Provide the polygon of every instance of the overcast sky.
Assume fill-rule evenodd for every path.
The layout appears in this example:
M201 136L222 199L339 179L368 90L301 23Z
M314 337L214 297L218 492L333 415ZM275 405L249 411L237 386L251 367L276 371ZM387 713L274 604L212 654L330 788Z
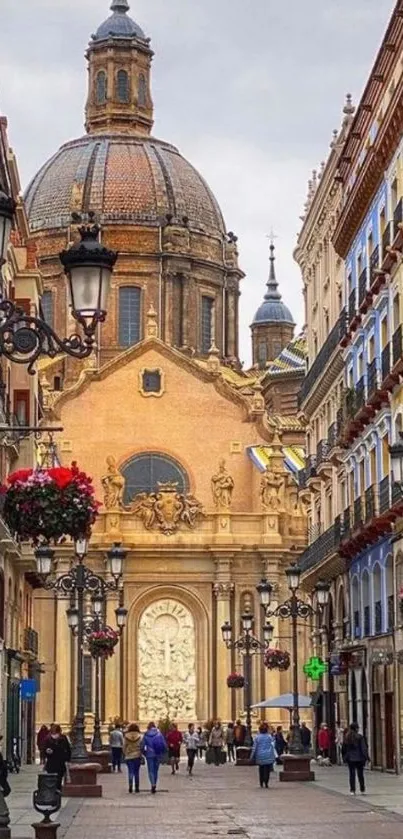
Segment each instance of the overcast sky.
M292 257L310 173L327 157L333 127L339 127L346 92L350 92L357 103L394 5L392 0L204 0L131 0L131 15L151 38L155 53L152 84L155 109L154 135L171 142L199 169L212 188L222 208L228 228L238 234L241 265L246 274L241 296L241 358L250 361L249 325L265 291L268 257L267 232L273 227L277 235L277 272L283 296L301 328L303 317L300 275ZM85 46L100 22L108 16L110 0L0 0L0 111L8 117L10 141L17 153L24 188L41 164L65 141L83 134L83 109L86 93Z

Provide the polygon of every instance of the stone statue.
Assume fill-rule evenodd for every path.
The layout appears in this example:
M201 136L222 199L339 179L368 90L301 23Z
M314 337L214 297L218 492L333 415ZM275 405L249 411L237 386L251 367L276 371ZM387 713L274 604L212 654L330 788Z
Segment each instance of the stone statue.
M267 465L265 473L262 475L260 487L260 495L263 507L269 510L278 512L282 506L282 491L284 488L285 479L283 473L273 469L270 465Z
M104 504L106 509L110 510L124 507L123 506L123 498L126 480L122 474L118 470L115 458L112 456L108 456L106 460L107 466L107 473L101 479L104 492Z
M190 243L190 233L188 227L188 219L184 216L181 223L174 223L172 215L167 215L167 223L162 230L162 234L163 250L170 253L171 252L185 253L189 251Z
M181 523L185 524L190 528L194 528L199 518L204 515L202 504L192 495L187 495L179 492L177 483L157 483L157 492L147 493L140 493L133 499L131 510L143 523L145 528L150 530L156 527L166 535L170 535L178 530Z
M228 509L231 507L233 491L234 487L234 481L232 477L226 469L225 460L220 460L218 472L212 477L211 482L213 500L216 507L220 509Z

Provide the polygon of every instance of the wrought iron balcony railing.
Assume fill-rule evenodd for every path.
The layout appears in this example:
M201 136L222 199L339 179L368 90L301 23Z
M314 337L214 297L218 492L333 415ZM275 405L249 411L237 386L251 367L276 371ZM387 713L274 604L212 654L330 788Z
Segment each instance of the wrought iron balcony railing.
M391 494L390 479L387 475L379 484L379 511L381 514L386 512L390 509L391 505Z
M342 426L341 421L337 418L329 427L328 432L328 438L329 450L335 448L338 444Z
M368 367L368 398L371 398L377 391L380 383L379 368L378 361L375 357L370 363Z
M336 534L335 525L333 525L319 536L303 553L299 560L299 564L303 571L306 571L314 567L319 564L336 551L339 543L336 539Z
M393 367L399 362L402 357L402 327L400 324L395 331L393 335L392 342L392 351Z
M371 606L368 605L364 606L364 636L368 637L371 633L371 620L370 607Z
M307 456L306 463L306 479L308 480L311 478L316 477L316 455L311 454Z
M342 535L344 539L349 537L351 533L351 529L352 519L350 507L348 507L344 510L343 517L343 526L342 531L343 529Z
M319 442L317 446L316 463L316 469L318 469L321 465L329 460L329 454L330 448L328 440L324 439Z
M370 255L369 260L370 272L379 268L380 262L380 249L378 244L373 250Z
M376 517L378 510L378 499L377 488L373 485L366 489L365 494L365 522L367 523Z
M317 522L315 523L311 523L308 527L308 541L310 545L317 540L323 531L323 526L321 522Z
M382 610L382 602L383 601L379 600L375 602L374 616L375 620L375 626L374 628L376 636L382 633L382 621L383 617Z
M387 247L391 247L393 236L392 232L393 226L393 222L389 221L384 230L382 237L382 255L384 259Z
M385 381L388 376L390 372L391 349L390 342L383 348L381 356L381 361L382 381Z
M313 388L323 371L326 365L338 347L341 340L346 333L347 326L346 323L346 313L344 308L335 325L334 325L327 338L313 362L306 375L298 395L298 402L300 407Z
M365 267L362 271L359 277L358 282L358 299L359 307L363 303L366 297L367 289L367 268Z
M363 499L360 497L354 500L354 531L362 527L363 521Z
M354 318L355 318L357 310L356 293L356 289L353 289L350 294L349 296L348 305L348 317L350 323Z
M395 609L394 607L395 603L393 593L387 597L387 629L390 633L394 628L394 615Z
M365 376L362 376L356 385L355 392L356 399L355 400L355 412L359 411L366 403L366 389Z

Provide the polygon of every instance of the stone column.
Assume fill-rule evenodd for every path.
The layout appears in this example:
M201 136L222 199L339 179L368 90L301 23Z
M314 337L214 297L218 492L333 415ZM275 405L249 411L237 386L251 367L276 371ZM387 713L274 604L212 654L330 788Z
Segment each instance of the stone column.
M105 662L105 719L103 722L109 723L109 719L119 715L120 711L120 642L115 648L114 655ZM116 628L115 610L118 604L118 598L112 594L108 596L106 611L106 623L113 628Z
M224 722L228 722L232 716L231 703L232 697L231 690L227 686L226 679L231 671L231 650L228 650L222 638L221 628L224 622L230 619L230 610L231 598L234 588L234 584L229 580L225 580L221 579L216 581L213 586L216 602L216 677L217 693L216 698L217 716ZM217 561L217 577L223 573L220 569L220 561Z
M68 598L57 598L56 621L56 663L55 696L56 720L63 726L69 726L72 721L71 716L71 709L73 708L75 713L75 707L77 676L75 671L71 668L76 666L76 657L73 658L71 654L72 648L72 638L71 631L68 624L66 613L69 603Z
M173 341L173 276L170 272L164 275L164 292L165 290L164 299L164 338L165 342L172 345Z
M236 324L235 301L235 295L231 284L229 285L226 292L226 317L227 339L227 353L229 357L236 357L236 341L235 328Z

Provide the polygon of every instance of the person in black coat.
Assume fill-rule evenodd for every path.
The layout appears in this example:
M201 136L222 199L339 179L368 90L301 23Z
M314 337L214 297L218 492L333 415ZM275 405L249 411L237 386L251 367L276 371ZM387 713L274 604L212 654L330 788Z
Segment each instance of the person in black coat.
M0 752L0 787L3 793L3 796L6 797L10 794L11 790L7 779L8 777L8 769L7 762L8 761L4 760L2 752ZM3 738L0 734L0 743Z
M278 765L282 764L282 756L287 750L287 742L284 737L283 731L282 730L282 726L278 726L276 730L275 739L275 746L277 754L276 762Z
M45 743L45 755L46 759L45 766L45 771L53 774L57 774L58 778L58 789L61 790L62 786L62 782L66 772L66 765L71 759L71 747L68 738L62 734L60 725L52 724L50 730L50 734Z
M364 737L359 732L359 727L357 723L352 722L342 744L342 754L344 762L348 765L349 771L350 794L355 795L356 791L356 774L358 777L361 794L365 794L365 790L364 767L369 758L367 745Z

